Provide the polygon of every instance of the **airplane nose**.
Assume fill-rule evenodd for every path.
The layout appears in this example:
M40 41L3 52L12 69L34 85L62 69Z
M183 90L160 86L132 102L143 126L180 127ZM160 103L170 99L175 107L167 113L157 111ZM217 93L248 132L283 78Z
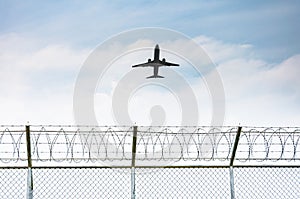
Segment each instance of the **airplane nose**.
M156 43L155 49L159 49L159 45L157 44Z

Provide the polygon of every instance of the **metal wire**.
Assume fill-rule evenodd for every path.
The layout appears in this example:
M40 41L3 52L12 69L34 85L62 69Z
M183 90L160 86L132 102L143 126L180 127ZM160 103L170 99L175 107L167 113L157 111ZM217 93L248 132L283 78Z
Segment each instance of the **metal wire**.
M235 194L236 198L250 198L248 199L257 198L279 198L277 199L286 198L299 198L300 194L300 168L295 167L291 168L287 167L277 167L273 168L267 167L263 168L259 167L252 167L250 168L235 168L234 172L235 174Z
M35 183L34 188L34 192L33 198L45 198L49 199L68 198L130 198L130 169L90 169L75 168L71 169L35 169L33 174L33 178Z
M234 193L235 198L299 198L300 188L300 128L279 128L243 127L234 156L233 146L236 140L237 127L144 127L138 127L136 139L136 154L132 153L133 139L133 127L125 126L103 127L91 126L30 126L31 157L33 166L32 171L33 176L27 174L27 151L25 126L0 126L0 198L25 198L28 184L26 180L33 178L33 198L130 198L133 184L136 198L231 198ZM132 157L135 157L135 163L133 167L131 161ZM135 171L132 176L132 167ZM101 164L108 163L106 167ZM233 163L229 165L231 158ZM94 166L89 166L91 162Z
M19 169L0 169L0 198L11 199L26 198L26 188L27 170L25 169L21 169L17 168Z
M159 169L161 168L154 169L142 168L135 171L137 172L136 187L137 198L230 198L229 175L228 169L222 168L169 168Z
M31 137L32 159L35 162L64 162L68 163L91 162L118 162L123 163L131 160L132 131L132 127L101 127L49 126L45 127L33 126L30 133ZM137 164L145 165L149 164L162 162L182 162L221 161L227 162L231 157L232 149L236 133L237 127L212 128L208 127L138 127L137 138L137 152L136 156ZM299 152L300 128L243 128L239 142L235 160L242 162L249 162L253 161L258 162L298 161L300 158ZM18 126L7 127L6 125L0 132L0 163L5 164L24 162L27 160L25 130Z

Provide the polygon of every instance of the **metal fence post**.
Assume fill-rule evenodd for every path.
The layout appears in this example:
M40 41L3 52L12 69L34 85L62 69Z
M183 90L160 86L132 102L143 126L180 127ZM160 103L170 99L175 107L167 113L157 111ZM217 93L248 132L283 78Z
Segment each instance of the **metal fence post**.
M132 154L131 171L131 198L134 199L135 199L135 166L136 150L137 133L137 126L134 126L133 129L133 133L132 150Z
M233 148L232 155L230 161L230 187L231 195L231 199L235 199L235 193L234 184L234 180L233 163L235 158L236 152L238 145L241 132L242 128L242 127L239 126L237 132Z
M27 184L27 199L33 199L33 184L32 167L31 150L31 146L30 133L30 126L28 125L26 125L26 137L27 153L28 167Z

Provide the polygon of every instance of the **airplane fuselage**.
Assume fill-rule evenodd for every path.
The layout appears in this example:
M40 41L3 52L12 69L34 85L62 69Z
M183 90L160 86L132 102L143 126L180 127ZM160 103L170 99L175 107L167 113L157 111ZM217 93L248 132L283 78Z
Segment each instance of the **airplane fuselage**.
M179 64L177 64L166 62L165 58L164 58L161 60L159 59L160 53L159 45L157 44L155 47L154 52L154 56L153 60L150 59L149 58L147 63L140 64L132 66L133 67L153 67L153 76L146 77L149 78L164 78L163 76L159 76L158 73L159 67L164 66L179 66Z
M154 55L154 61L159 61L160 50L158 44L155 46Z

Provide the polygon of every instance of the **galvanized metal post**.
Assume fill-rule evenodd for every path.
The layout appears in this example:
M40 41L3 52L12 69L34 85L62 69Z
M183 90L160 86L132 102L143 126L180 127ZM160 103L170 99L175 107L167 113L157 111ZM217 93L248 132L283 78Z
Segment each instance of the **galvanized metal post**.
M235 193L234 184L234 180L233 163L235 158L236 152L238 145L241 132L242 128L242 127L239 126L237 132L233 148L232 155L230 161L230 169L229 167L230 175L230 185L231 195L231 199L235 199Z
M131 198L134 199L135 199L135 166L136 150L137 133L137 126L134 126L133 129L133 133L132 150L132 154L131 171Z
M31 150L30 132L30 126L28 125L26 125L26 137L27 153L28 167L27 184L27 199L33 199L33 184L32 167Z
M230 187L231 199L235 199L235 195L234 182L234 177L233 168L231 165L229 169L230 171Z

